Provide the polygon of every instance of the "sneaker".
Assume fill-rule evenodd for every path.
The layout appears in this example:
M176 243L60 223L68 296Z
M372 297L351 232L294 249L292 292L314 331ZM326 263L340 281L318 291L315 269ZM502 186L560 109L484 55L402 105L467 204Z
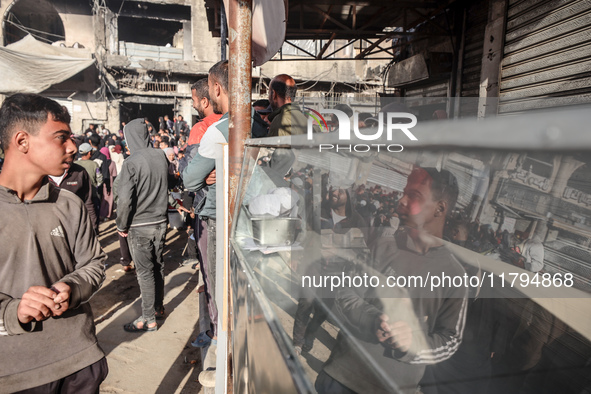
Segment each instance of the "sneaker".
M302 352L302 348L299 346L295 346L294 349L297 355L300 356Z
M211 388L215 387L216 375L216 370L214 369L212 370L208 370L202 371L199 375L198 379L200 384L204 387Z

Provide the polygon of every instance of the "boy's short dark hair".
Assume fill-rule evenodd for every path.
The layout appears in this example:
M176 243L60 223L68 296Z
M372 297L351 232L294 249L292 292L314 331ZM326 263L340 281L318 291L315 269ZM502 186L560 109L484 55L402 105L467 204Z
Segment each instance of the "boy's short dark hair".
M221 61L212 66L209 71L209 75L215 82L219 83L223 90L227 93L229 92L228 86L228 60L224 61Z
M70 114L66 108L55 101L35 94L27 94L19 93L6 98L0 108L0 142L2 149L6 151L10 143L10 139L19 128L32 135L37 135L41 127L47 122L50 113L53 121L69 124L71 120Z
M89 140L92 146L97 147L99 146L101 140L100 136L96 134L93 134L89 136Z
M191 87L191 90L195 90L196 92L196 96L199 98L205 98L209 100L210 100L208 84L208 82L207 78L203 78L194 83Z

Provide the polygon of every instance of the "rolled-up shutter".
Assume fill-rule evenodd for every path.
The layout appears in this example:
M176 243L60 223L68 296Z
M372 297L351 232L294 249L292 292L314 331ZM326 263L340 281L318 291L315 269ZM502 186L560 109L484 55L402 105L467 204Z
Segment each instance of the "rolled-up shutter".
M591 0L550 0L541 2L537 0L510 0L508 9L504 51L501 74L499 114L507 114L536 109L587 103L591 102Z
M405 90L405 97L415 99L424 97L427 98L446 98L448 95L448 81L444 81L428 85ZM432 103L434 100L428 100L427 103ZM443 99L442 102L446 102Z

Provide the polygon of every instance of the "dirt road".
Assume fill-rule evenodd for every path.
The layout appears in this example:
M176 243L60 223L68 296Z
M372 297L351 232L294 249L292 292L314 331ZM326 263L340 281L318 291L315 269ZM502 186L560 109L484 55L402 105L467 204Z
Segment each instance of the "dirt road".
M186 243L187 234L172 229L168 231L164 257L166 266L165 299L166 319L159 322L159 328L157 332L130 333L123 331L123 325L132 321L141 314L140 293L135 274L124 273L119 264L119 245L114 220L100 225L100 243L109 257L107 262L106 279L101 289L90 301L94 313L99 343L107 355L109 367L109 375L101 387L101 393L199 393L203 391L197 380L201 367L200 350L190 346L190 342L198 333L197 323L199 315L197 288L199 284L200 276L197 269L179 264L185 259L181 255Z

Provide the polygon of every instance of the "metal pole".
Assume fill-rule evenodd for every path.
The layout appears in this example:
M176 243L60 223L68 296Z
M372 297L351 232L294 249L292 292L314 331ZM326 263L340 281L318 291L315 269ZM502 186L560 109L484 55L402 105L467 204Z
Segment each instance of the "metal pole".
M228 12L229 36L229 151L228 169L229 177L228 192L228 222L226 228L230 230L225 233L224 245L229 257L229 233L232 227L242 165L244 152L244 141L250 137L251 127L251 103L252 69L251 51L252 41L252 0L230 0ZM231 362L232 314L222 317L228 321L227 342L228 355L227 360L227 381L228 393L233 392L231 369ZM231 286L227 286L228 310L232 310L232 297ZM229 261L225 261L228 272L230 276ZM230 279L226 278L229 284Z
M232 228L232 224L244 151L244 141L250 137L251 125L251 91L252 69L251 53L252 35L252 0L231 0L229 4L229 36L230 40L229 73L230 106L229 111L229 173L230 177L229 188L230 208L229 206L230 219L229 228Z
M227 60L226 52L227 34L227 22L225 6L222 0L220 8L220 22L221 38L220 42L221 48L221 61Z

